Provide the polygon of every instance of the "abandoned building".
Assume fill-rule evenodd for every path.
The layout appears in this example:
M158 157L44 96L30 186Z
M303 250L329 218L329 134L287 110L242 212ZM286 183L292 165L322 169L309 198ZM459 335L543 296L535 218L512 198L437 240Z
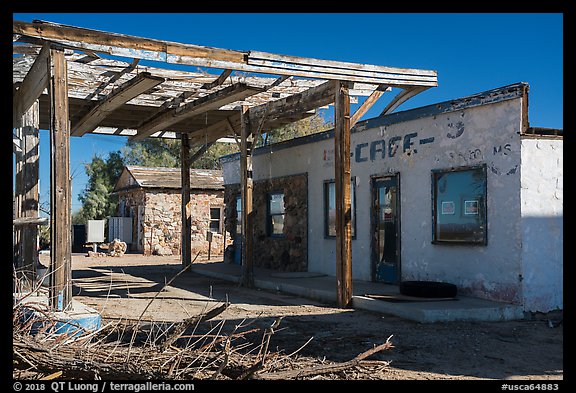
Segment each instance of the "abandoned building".
M193 252L206 248L208 237L223 242L213 247L215 253L232 241L228 261L241 264L241 286L253 287L255 265L282 271L322 273L333 277L337 305L342 308L352 307L352 279L394 284L404 280L443 281L457 285L459 293L520 306L526 311L545 311L562 308L563 194L562 131L531 127L528 121L528 84L520 83L462 98L395 113L403 102L439 84L436 71L315 59L255 51L239 51L137 37L41 21L13 23L13 143L16 160L15 201L15 269L34 271L37 226L47 222L38 217L38 129L50 131L50 233L51 237L49 307L60 312L72 308L70 229L71 225L70 138L90 134L128 137L130 141L158 138L180 139L182 168L172 170L126 167L115 189L121 201L117 215L131 224L130 249L144 253L178 253L184 268L191 265ZM333 104L335 129L255 149L259 136L306 117ZM221 138L235 139L241 153L221 158L222 177L212 189L214 176L197 177L190 164ZM382 96L389 99L378 117L361 120ZM197 67L222 70L217 75ZM350 104L360 103L353 113Z
M131 251L141 252L145 255L179 255L181 248L181 224L182 219L181 206L181 168L125 166L112 193L118 195L117 217L130 217L130 237L122 240L127 243ZM191 250L193 254L200 252L205 255L210 247L211 254L223 254L226 238L223 228L224 192L222 175L220 170L190 169L190 200L186 205L186 213L191 222Z
M351 196L352 275L354 279L397 284L401 280L441 281L456 284L461 294L522 305L525 311L546 311L563 308L563 130L531 128L528 121L528 84L518 83L462 98L386 115L359 122L351 130L350 152L351 168ZM334 130L255 149L253 158L254 194L254 265L285 271L305 271L336 275L335 237ZM236 254L241 246L237 216L241 218L240 189L240 155L221 157L226 194L226 227L235 238Z

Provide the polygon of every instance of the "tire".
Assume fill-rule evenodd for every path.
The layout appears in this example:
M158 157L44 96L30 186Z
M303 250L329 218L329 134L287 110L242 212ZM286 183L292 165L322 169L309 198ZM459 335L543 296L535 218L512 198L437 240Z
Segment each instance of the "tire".
M444 282L424 281L404 281L399 284L400 294L408 296L432 298L451 298L456 297L457 291L456 285Z

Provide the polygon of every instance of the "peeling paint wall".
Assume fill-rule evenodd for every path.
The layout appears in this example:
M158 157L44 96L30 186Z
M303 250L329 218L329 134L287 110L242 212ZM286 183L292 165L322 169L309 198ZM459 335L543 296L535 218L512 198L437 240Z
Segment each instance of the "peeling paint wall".
M563 141L557 139L522 139L521 195L522 197L521 214L523 279L525 310L544 312L563 308Z
M530 162L530 152L523 152L520 134L523 116L523 96L508 90L502 92L501 101L494 94L478 104L466 106L451 102L435 105L439 108L450 106L450 110L434 112L434 106L419 108L416 116L406 116L402 121L377 118L359 124L351 135L351 174L356 180L356 236L352 241L352 267L354 279L371 280L371 177L398 173L400 178L401 248L401 280L437 280L457 284L460 294L520 304L538 295L525 284L545 287L551 280L542 276L542 282L532 276L527 283L524 277L529 270L536 271L540 256L527 256L526 235L536 227L521 216L521 162ZM335 239L324 237L324 206L323 183L334 178L334 140L328 134L307 139L307 143L268 147L253 157L254 180L308 172L308 245L308 271L335 275ZM432 199L431 170L485 164L487 168L487 245L432 244ZM233 184L239 182L239 161L236 157L223 160L224 184ZM555 193L561 195L561 183L555 182ZM562 250L556 238L555 251ZM557 269L551 276L558 277Z

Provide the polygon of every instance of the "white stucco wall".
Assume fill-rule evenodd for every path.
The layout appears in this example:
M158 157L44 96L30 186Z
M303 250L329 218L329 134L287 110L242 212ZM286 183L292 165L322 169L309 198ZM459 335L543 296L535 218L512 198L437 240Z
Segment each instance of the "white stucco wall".
M563 308L563 141L556 139L526 139L521 140L522 147L521 194L522 199L521 212L523 281L525 310L530 311L546 312L551 310Z
M520 174L520 153L521 97L485 105L478 106L364 130L351 134L351 174L356 177L356 238L352 241L353 279L371 280L370 231L371 176L400 173L401 217L401 268L403 280L413 279L446 281L458 285L462 293L468 293L476 296L519 303L522 299L521 285ZM487 202L488 244L484 246L432 244L431 185L431 170L482 164L487 164ZM333 154L334 140L329 139L292 147L253 157L254 180L307 172L309 188L309 238L308 261L309 271L335 275L335 240L324 237L324 210L323 182L334 178ZM224 184L239 183L239 160L223 164ZM392 150L397 149L396 153L382 158L378 150L373 161L370 156L371 142L384 139L388 151L392 139Z

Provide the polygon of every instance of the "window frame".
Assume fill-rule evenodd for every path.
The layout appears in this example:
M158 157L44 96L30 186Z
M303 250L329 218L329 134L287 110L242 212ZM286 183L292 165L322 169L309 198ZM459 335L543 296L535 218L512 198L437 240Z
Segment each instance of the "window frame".
M324 239L335 239L337 235L330 235L329 232L329 184L334 184L335 188L335 179L329 179L323 181L323 199L324 205L323 209L324 231ZM351 207L352 211L351 226L351 238L356 240L356 189L356 176L351 176ZM335 197L335 189L334 191L334 199Z
M223 232L223 206L219 205L210 205L209 209L209 231L216 234L222 234ZM215 222L216 220L212 218L212 209L218 209L219 211L218 224L218 231L216 232L212 231L212 222Z
M279 191L271 191L266 194L266 204L267 208L266 213L266 228L267 236L275 238L281 238L285 237L284 232L285 221L286 213L285 206L284 202L285 194L283 190ZM271 214L271 203L272 195L282 195L282 204L283 212L279 213ZM283 221L283 230L281 234L277 234L273 233L273 224L272 217L275 216L284 216Z
M488 216L487 212L488 208L487 196L488 186L487 165L485 164L438 169L431 170L431 201L432 229L432 244L453 245L462 245L485 246L488 244ZM465 240L443 239L438 239L437 226L438 215L437 202L437 176L443 174L449 174L459 172L478 171L479 169L482 173L484 178L482 193L482 201L479 201L477 214L479 218L484 225L483 232L482 240ZM458 199L462 212L454 211L454 214L464 214L465 201L470 201L472 198L468 192L459 192Z
M242 219L241 221L242 215L242 199L241 195L239 195L235 197L236 220L235 228L236 232L235 235L240 236L242 236ZM240 225L240 231L237 230ZM240 210L238 210L238 206L240 206Z

